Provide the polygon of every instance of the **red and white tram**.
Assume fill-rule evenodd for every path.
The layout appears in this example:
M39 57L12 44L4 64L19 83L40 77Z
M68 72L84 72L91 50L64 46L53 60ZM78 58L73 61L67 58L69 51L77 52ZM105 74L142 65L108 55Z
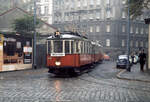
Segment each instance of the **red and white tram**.
M48 36L47 43L47 67L49 68L49 72L52 73L57 74L61 72L68 72L69 70L74 71L80 71L81 67L92 64L93 63L103 60L103 56L102 47L98 43L90 41L86 37L82 36L77 33L71 32L56 32L55 34L49 37Z

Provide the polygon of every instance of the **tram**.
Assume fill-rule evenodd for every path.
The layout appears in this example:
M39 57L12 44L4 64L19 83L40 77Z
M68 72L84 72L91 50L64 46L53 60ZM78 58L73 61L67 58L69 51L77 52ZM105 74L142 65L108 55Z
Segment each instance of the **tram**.
M87 66L92 64L103 60L103 55L102 46L98 43L91 41L87 38L78 33L67 31L69 32L60 32L56 31L55 34L48 37L47 40L46 45L47 43L47 66L49 69L49 73L51 73L56 74L65 72L69 73L71 70L71 72L80 71L82 67Z

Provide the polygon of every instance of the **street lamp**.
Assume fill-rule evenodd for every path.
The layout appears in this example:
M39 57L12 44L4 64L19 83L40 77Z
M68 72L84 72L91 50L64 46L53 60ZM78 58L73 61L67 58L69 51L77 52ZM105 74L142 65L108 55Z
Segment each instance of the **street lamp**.
M34 49L33 49L34 51L33 55L34 53L34 57L33 62L34 60L33 64L33 68L37 69L36 68L36 0L34 0Z
M127 32L128 30L127 39L127 55L128 59L127 57L127 63L126 70L130 72L131 70L129 61L130 47L130 11L129 4L130 0L128 0L128 26L127 30L128 28Z

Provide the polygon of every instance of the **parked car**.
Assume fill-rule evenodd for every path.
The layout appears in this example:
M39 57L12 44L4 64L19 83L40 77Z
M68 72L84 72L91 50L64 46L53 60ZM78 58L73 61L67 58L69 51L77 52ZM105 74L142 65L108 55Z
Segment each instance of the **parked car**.
M116 67L119 68L126 68L127 64L127 62L128 56L126 55L119 55L117 60L116 63ZM132 64L132 60L130 55L129 57L129 64L131 67Z

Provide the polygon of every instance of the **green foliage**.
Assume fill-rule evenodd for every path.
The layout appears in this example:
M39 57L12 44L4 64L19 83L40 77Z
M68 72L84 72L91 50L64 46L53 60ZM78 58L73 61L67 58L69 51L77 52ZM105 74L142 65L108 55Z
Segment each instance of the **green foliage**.
M14 20L13 27L16 32L21 33L30 33L34 31L35 30L34 23L34 17L32 16L33 17L29 16L23 16L25 17ZM36 21L36 27L39 23L39 20Z
M145 9L149 9L150 7L150 0L129 0L130 2L129 1L130 15L133 17L131 18L135 18L143 14L143 10ZM126 5L127 4L128 6L128 0L127 1Z

